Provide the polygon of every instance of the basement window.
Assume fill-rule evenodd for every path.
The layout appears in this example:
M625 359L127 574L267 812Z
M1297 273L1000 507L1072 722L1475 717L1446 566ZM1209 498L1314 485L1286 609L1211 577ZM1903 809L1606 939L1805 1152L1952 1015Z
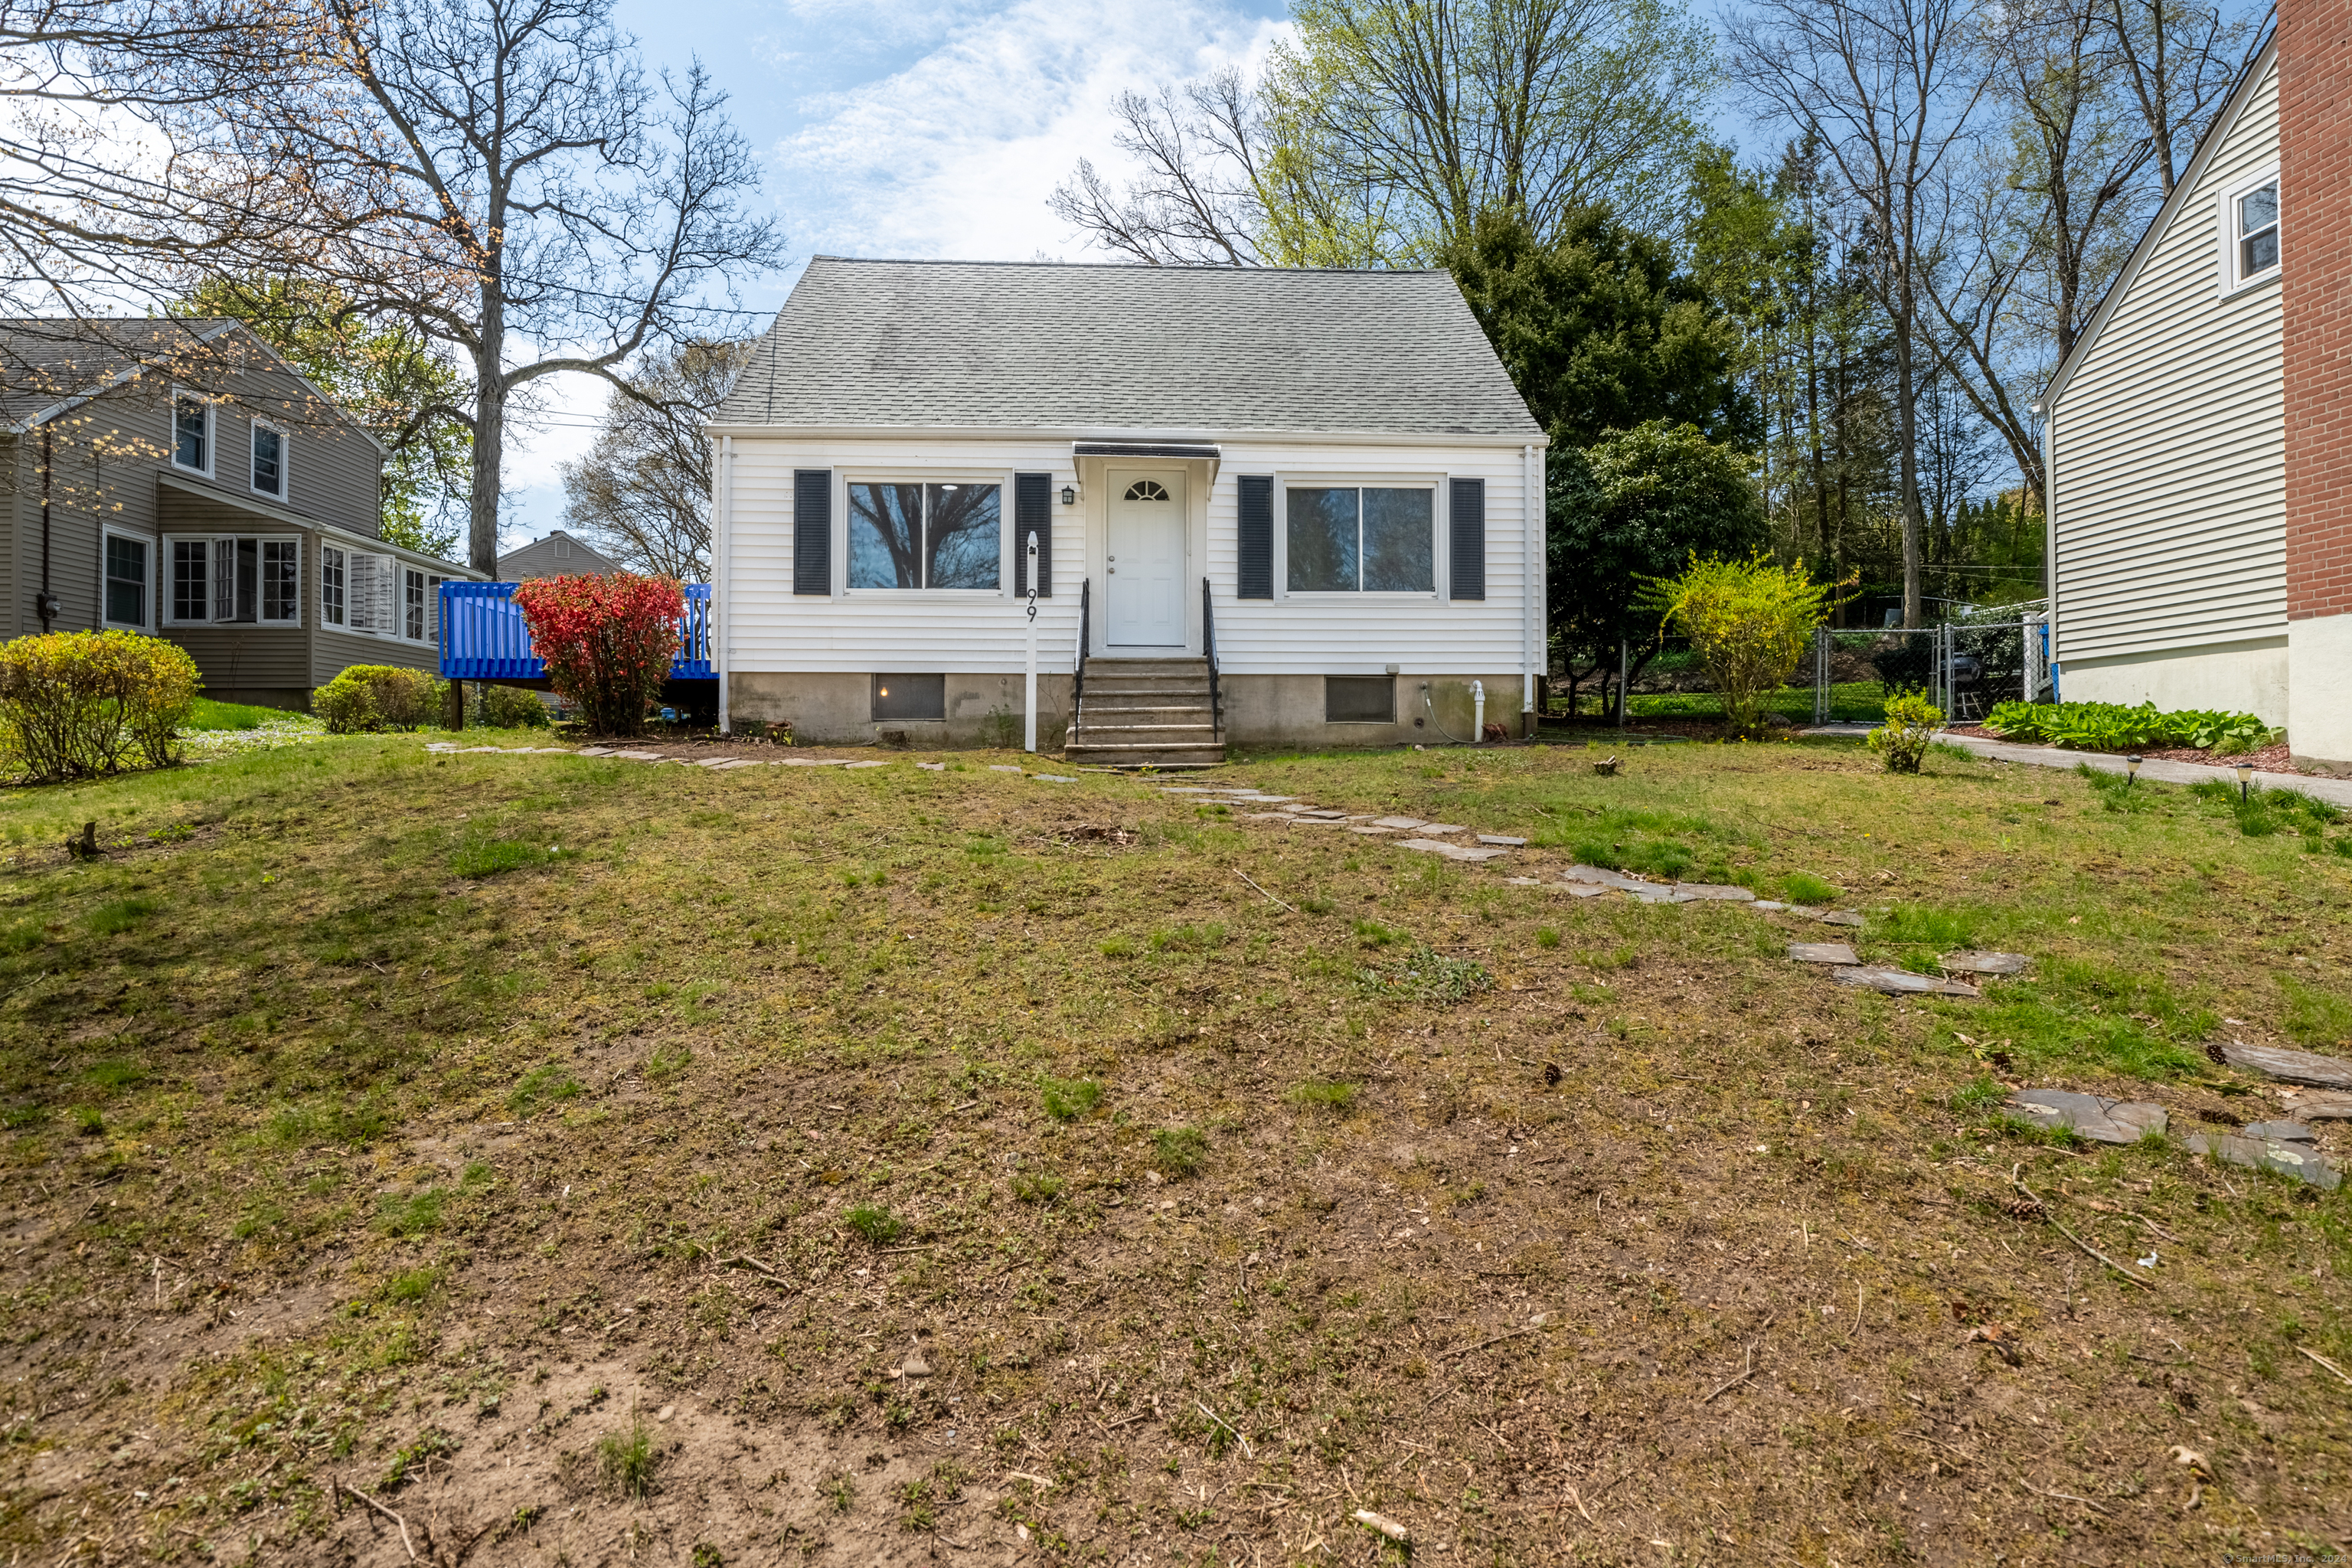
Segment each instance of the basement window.
M945 717L944 674L877 675L872 677L870 718L875 721L943 721Z
M1391 724L1395 722L1395 679L1385 675L1374 677L1326 676L1326 721L1329 723L1363 723Z

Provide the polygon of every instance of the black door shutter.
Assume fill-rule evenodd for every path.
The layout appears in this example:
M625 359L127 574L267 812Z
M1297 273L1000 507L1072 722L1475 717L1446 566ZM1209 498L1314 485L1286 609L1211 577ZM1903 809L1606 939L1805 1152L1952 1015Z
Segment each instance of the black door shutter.
M1015 474L1014 524L1014 591L1016 597L1025 597L1030 589L1027 581L1027 549L1030 533L1034 532L1038 542L1038 580L1036 591L1041 598L1052 596L1052 475L1040 473Z
M1236 598L1269 600L1273 599L1273 539L1272 476L1238 475Z
M1483 600L1486 596L1485 480L1477 478L1454 478L1450 480L1449 503L1450 599L1457 600Z
M830 470L794 470L793 590L794 595L829 595L831 592L830 552Z

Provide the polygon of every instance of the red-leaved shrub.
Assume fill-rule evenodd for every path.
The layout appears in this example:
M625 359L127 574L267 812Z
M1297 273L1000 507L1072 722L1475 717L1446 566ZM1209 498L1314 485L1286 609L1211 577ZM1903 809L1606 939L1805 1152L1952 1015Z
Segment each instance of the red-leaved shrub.
M553 689L576 706L592 731L605 735L640 734L678 649L678 623L685 612L684 590L676 579L622 573L609 575L574 575L530 580L518 584L514 596Z

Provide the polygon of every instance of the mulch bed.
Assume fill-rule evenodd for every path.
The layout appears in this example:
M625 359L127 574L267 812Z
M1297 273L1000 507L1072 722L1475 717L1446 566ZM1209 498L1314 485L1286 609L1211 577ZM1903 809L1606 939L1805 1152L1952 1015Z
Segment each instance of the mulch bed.
M2299 766L2291 756L2289 745L2280 743L2241 753L2220 753L2191 748L2147 749L2137 753L2145 758L2233 767L2242 762L2251 763L2258 771L2314 776L2330 776L2314 769ZM1954 726L1949 732L1995 742L2005 742L2010 739L1983 726ZM2130 753L2116 752L2087 754L2126 755Z

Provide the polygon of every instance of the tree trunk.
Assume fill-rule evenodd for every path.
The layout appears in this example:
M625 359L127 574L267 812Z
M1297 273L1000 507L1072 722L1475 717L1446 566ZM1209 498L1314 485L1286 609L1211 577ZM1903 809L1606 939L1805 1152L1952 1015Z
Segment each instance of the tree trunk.
M1921 566L1922 527L1917 469L1917 433L1913 343L1916 322L1916 300L1907 274L1897 288L1894 348L1897 377L1897 405L1905 626L1916 628L1923 624Z
M498 569L499 513L505 389L494 353L477 355L477 385L472 447L472 477L469 509L468 564L494 578Z

